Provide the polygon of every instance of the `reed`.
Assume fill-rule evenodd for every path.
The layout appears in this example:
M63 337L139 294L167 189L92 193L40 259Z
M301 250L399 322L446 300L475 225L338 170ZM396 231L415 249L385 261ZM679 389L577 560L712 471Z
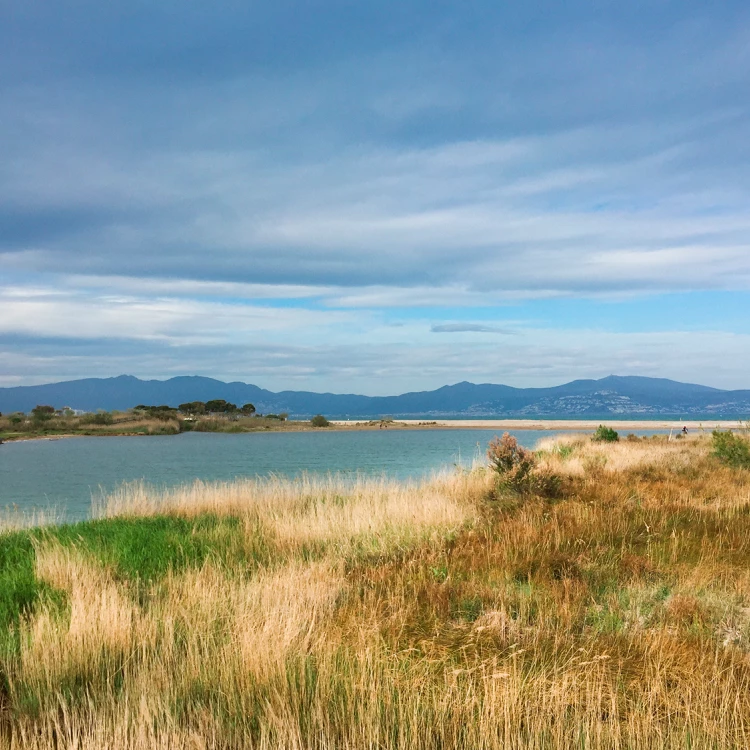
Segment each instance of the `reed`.
M635 441L606 445L568 438L539 446L539 470L558 472L565 480L563 497L551 499L499 490L492 472L481 467L411 484L338 476L191 485L161 493L137 483L98 503L97 520L76 525L0 534L0 554L31 576L37 591L8 623L0 664L0 745L11 748L406 748L746 748L750 739L750 471L720 464L706 440Z

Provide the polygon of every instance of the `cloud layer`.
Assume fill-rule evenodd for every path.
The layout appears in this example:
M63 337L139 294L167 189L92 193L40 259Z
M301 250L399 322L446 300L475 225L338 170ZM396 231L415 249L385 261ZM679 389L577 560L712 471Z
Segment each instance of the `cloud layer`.
M171 2L0 6L0 280L0 384L124 372L159 377L187 371L243 379L273 388L300 386L387 393L467 379L542 385L574 377L633 372L668 375L726 386L744 387L748 362L741 353L716 369L717 343L736 347L745 332L735 315L689 315L701 298L746 300L750 287L750 119L745 94L750 83L750 16L743 4L727 2L708 10L703 3L533 4L504 9L491 2L464 7L421 3L350 4L324 0L308 4L279 2L263 8L232 3L211 12ZM672 313L678 303L693 322L681 325ZM587 299L585 316L567 303Z

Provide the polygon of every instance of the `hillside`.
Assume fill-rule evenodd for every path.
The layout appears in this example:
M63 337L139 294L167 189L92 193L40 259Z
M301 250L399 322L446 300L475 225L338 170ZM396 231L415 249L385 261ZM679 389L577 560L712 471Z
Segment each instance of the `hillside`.
M611 376L597 380L580 380L549 388L515 388L503 385L462 382L435 390L382 397L297 391L274 392L241 382L228 383L205 377L177 377L166 380L141 380L130 375L104 379L85 379L42 385L0 388L0 412L28 411L39 403L93 411L98 409L123 410L142 403L176 406L182 402L220 398L239 404L253 402L260 413L283 412L302 417L321 412L331 417L356 418L390 415L397 417L590 417L594 418L667 416L743 418L750 414L750 390L728 391L663 379Z

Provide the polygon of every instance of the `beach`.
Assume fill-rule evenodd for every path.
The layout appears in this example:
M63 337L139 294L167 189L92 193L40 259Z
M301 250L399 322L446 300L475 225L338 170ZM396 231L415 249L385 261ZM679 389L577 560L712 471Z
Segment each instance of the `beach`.
M701 421L681 420L593 420L539 419L535 420L515 419L442 419L430 420L404 419L388 423L388 428L416 427L454 429L538 430L563 431L594 431L600 425L623 431L666 430L688 428L688 430L743 429L746 424L738 420L707 420ZM336 427L363 428L379 429L379 424L360 420L332 420L331 425Z

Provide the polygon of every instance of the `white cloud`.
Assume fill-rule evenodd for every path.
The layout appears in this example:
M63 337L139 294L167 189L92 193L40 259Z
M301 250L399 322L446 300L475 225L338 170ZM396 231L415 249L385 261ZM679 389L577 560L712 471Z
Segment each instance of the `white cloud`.
M325 328L344 328L353 321L352 316L344 312L213 302L167 297L138 297L125 294L87 294L32 288L27 296L19 287L0 288L0 306L5 312L0 318L0 333L40 337L157 340L174 345L201 345L251 342L254 337L268 341L282 334L301 339Z
M747 16L738 10L645 5L609 7L595 24L588 6L549 7L545 24L528 24L527 11L486 4L480 14L441 8L358 9L371 21L330 37L321 17L338 21L343 9L323 4L287 17L273 3L233 23L223 14L142 17L136 8L126 29L109 6L81 23L76 13L24 7L16 25L0 26L0 45L10 63L0 76L0 306L0 380L133 372L153 376L189 372L261 380L263 385L389 392L465 379L544 385L577 376L632 372L665 374L717 384L741 384L747 369L745 338L724 331L626 333L636 302L658 292L750 290L750 172L747 145ZM580 298L620 300L623 324L612 333L592 331L596 323L559 313ZM451 334L430 334L453 326L522 331L517 337ZM304 34L279 35L281 19ZM726 319L725 329L741 329L741 321Z

